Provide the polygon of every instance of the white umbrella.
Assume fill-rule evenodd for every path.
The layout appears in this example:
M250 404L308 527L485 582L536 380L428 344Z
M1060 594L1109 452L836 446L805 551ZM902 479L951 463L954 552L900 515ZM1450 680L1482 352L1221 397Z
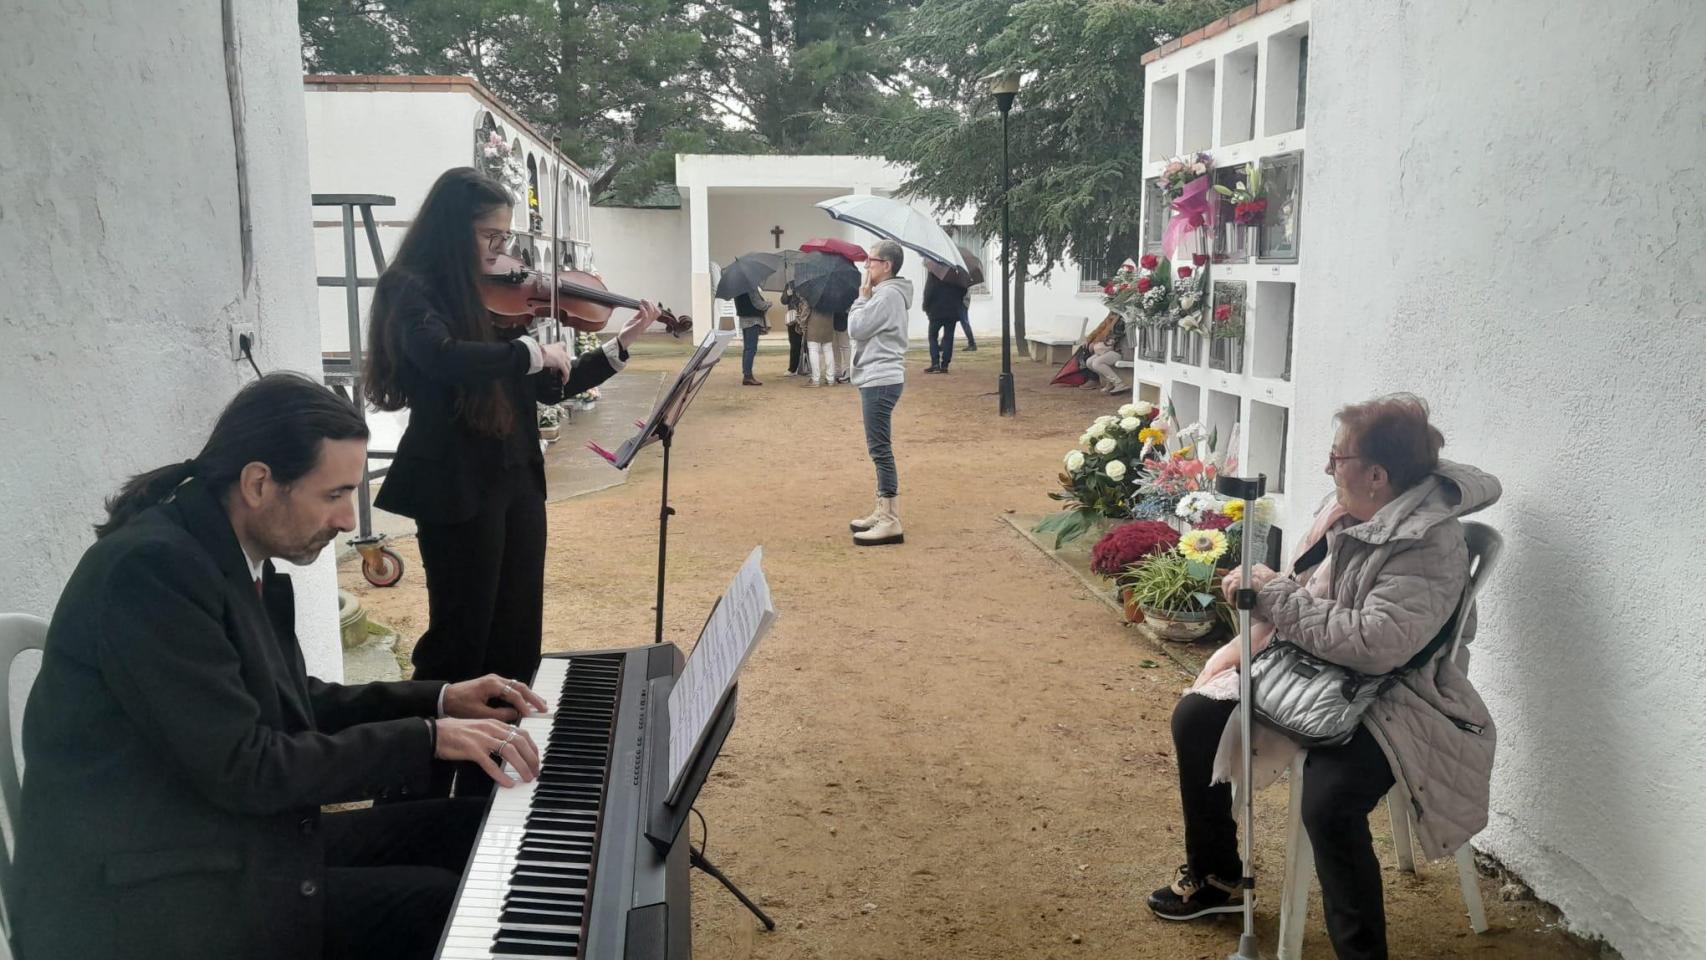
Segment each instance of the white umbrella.
M966 266L958 247L937 223L908 204L891 198L872 195L855 194L838 197L816 204L836 220L856 225L881 237L895 241L929 259L950 267L964 270Z

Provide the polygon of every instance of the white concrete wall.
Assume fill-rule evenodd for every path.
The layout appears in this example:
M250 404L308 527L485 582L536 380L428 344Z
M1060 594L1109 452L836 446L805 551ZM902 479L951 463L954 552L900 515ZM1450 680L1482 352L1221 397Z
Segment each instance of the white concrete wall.
M9 5L0 37L0 193L0 442L0 491L0 610L50 615L64 581L88 545L104 499L131 473L193 456L222 406L254 374L230 358L228 323L242 319L258 325L260 366L319 373L319 331L315 323L299 40L294 6L248 0L237 4L254 250L253 283L245 294L239 241L236 165L218 5L168 0L146 4L107 2ZM298 624L310 670L323 678L341 677L334 571L329 550L312 568L297 570Z
M681 209L650 209L593 207L591 211L592 232L599 238L598 269L609 289L629 296L657 300L678 312L692 313L692 300L689 275L681 268L688 260L689 243L686 211Z
M1339 404L1402 388L1430 398L1448 439L1446 455L1488 468L1505 482L1505 499L1485 517L1508 538L1504 565L1484 597L1472 672L1500 728L1491 825L1477 840L1561 908L1575 929L1602 936L1630 960L1706 956L1706 816L1706 730L1699 721L1706 671L1701 651L1699 532L1706 524L1698 482L1706 471L1701 415L1706 406L1705 221L1697 172L1706 142L1699 92L1706 87L1706 6L1647 2L1619 5L1614 19L1574 17L1547 0L1396 5L1375 0L1319 4L1312 24L1307 212L1296 346L1299 507L1328 489L1315 464L1329 450L1330 415Z

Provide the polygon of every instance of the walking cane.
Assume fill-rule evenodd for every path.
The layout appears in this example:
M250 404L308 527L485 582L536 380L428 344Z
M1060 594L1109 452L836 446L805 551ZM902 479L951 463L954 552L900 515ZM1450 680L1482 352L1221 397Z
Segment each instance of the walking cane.
M1265 473L1252 478L1220 476L1216 490L1223 496L1244 501L1241 542L1240 583L1235 605L1238 611L1240 655L1239 686L1239 715L1242 745L1242 781L1243 821L1241 829L1243 874L1243 929L1237 950L1228 960L1260 960L1254 925L1253 825L1254 819L1254 791L1252 785L1252 759L1251 618L1257 596L1251 586L1251 567L1255 557L1265 555L1265 541L1258 554L1257 540L1266 541L1267 526L1258 515L1257 501L1265 494Z

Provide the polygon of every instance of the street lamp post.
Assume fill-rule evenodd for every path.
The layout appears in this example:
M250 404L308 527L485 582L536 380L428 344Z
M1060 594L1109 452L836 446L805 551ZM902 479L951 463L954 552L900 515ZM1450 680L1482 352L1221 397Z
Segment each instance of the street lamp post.
M998 379L999 412L1000 416L1015 416L1017 411L1012 368L1011 301L1014 288L1011 277L1012 259L1009 200L1010 178L1008 116L1020 88L1020 76L1016 71L991 74L986 80L990 91L994 96L1001 114L1003 148L1002 153L1002 276L1003 280L1002 315L1002 369Z

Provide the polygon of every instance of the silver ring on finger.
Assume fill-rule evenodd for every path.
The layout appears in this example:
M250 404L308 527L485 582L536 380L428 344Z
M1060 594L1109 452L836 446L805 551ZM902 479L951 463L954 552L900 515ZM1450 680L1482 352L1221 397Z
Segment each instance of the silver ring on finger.
M512 727L508 735L502 743L503 746L507 746L513 742L517 737L519 733L519 728Z

